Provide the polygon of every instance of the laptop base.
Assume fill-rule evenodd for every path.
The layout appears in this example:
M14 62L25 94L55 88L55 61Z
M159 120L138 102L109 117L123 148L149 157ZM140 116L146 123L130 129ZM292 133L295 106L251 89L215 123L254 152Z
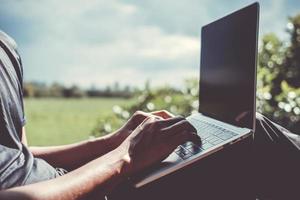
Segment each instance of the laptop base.
M176 200L189 199L187 200L200 199L210 200L219 199L241 199L246 200L254 199L254 195L252 194L254 190L252 183L251 177L251 149L252 137L248 137L248 138L217 153L198 161L192 165L181 169L173 173L139 188L134 188L131 182L127 182L119 187L108 196L110 200L126 199L137 200L139 199L148 200L164 200L169 199Z

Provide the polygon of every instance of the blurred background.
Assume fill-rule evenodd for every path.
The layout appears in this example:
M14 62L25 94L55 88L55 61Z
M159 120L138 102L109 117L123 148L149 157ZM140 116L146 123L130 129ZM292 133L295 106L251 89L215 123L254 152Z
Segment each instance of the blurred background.
M249 0L187 0L183 1L161 0L140 1L136 0L92 0L88 1L80 0L0 0L0 29L12 36L16 41L22 58L24 70L24 90L27 133L30 145L54 145L65 144L103 135L115 130L125 122L135 110L151 111L161 109L185 116L198 109L198 86L200 54L200 30L202 26L253 2ZM261 0L261 5L257 91L257 110L278 123L296 133L300 133L300 0Z

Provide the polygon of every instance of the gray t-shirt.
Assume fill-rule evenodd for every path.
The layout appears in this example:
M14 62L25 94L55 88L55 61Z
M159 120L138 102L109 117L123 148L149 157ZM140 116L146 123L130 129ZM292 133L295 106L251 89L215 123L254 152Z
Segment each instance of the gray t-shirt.
M16 49L16 44L13 39L1 31L0 32L0 189L3 189L37 182L54 178L60 175L55 169L42 159L34 158L28 148L21 143L22 128L25 124L22 89L23 75L21 59Z

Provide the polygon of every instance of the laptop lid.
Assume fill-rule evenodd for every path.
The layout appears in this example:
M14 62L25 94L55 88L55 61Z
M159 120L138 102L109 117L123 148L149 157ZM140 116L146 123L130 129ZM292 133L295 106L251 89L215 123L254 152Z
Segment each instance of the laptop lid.
M255 126L256 96L256 69L259 12L259 3L254 3L225 17L211 23L203 27L201 33L201 50L199 100L199 112L218 120L226 122L230 124L254 130Z

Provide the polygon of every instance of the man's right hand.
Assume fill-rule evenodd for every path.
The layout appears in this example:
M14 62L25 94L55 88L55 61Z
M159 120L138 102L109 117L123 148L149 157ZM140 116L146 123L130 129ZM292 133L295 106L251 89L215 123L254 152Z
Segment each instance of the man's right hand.
M182 117L177 117L166 119L161 119L154 117L147 117L126 139L116 150L123 155L127 163L125 168L125 172L129 175L136 173L141 170L150 166L163 160L179 145L187 141L191 141L197 144L201 143L200 137L196 134L196 130L187 120Z

